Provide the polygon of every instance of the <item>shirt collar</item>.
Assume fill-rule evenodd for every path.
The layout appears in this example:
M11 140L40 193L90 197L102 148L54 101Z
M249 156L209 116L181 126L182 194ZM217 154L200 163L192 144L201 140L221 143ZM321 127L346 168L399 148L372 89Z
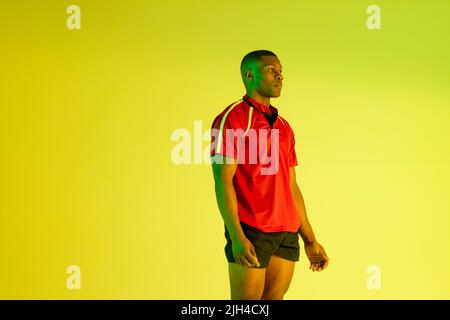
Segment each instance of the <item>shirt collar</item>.
M255 108L264 113L278 113L278 109L271 105L269 107L253 99L247 95L245 95L244 98L250 101Z

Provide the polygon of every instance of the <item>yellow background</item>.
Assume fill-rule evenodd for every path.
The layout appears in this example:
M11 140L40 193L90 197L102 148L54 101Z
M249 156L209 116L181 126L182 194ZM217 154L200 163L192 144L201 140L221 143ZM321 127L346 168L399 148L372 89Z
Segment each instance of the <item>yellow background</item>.
M171 133L178 128L186 128L193 134L194 120L202 121L205 132L217 114L244 94L238 67L244 54L257 48L276 51L284 68L285 82L281 98L271 100L295 130L299 163L297 175L313 228L332 261L324 273L309 272L303 249L286 299L450 299L450 199L450 98L449 1L436 1L158 1L10 1L3 3L0 15L1 50L0 113L1 145L0 298L17 299L229 299L228 276L224 253L223 224L216 204L211 170L209 164L173 165ZM81 7L81 30L68 30L66 8L73 3ZM381 30L368 30L366 8L373 3L381 8ZM81 267L81 290L69 290L66 286L68 265ZM381 290L369 290L366 285L369 264L381 267Z

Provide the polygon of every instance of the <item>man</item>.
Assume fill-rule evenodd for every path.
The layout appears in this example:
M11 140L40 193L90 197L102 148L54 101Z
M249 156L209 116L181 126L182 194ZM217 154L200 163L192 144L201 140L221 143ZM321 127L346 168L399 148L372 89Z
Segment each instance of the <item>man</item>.
M270 104L270 98L280 96L283 78L281 64L275 53L265 50L259 50L246 54L241 63L241 74L246 90L246 96L229 106L215 118L212 127L211 153L217 203L225 225L225 236L227 240L225 251L228 262L231 295L231 299L282 299L289 288L294 270L295 262L299 260L299 248L298 233L302 237L306 254L310 261L310 270L321 271L327 267L329 259L323 248L317 241L308 220L302 195L296 181L295 167L297 163L294 134L287 121L278 114L278 110Z

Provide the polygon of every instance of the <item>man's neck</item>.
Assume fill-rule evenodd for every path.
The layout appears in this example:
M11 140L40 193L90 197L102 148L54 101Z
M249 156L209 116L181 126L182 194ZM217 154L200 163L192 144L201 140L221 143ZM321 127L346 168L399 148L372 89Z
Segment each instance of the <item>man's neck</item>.
M254 100L268 107L270 106L270 98L261 96L258 92L254 91L252 93L248 92L247 93L248 96Z

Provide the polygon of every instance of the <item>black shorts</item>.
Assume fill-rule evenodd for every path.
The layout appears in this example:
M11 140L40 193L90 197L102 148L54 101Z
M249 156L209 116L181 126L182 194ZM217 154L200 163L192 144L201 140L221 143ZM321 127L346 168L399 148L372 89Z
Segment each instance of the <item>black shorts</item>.
M258 260L260 264L260 268L266 268L270 261L272 255L273 255L292 261L299 261L300 250L299 247L299 236L297 232L277 232L265 233L251 226L245 224L241 222L241 224L244 234L253 245L255 249ZM227 229L225 225L225 237L227 241L225 248L225 252L228 262L232 263L236 263L232 251L232 243Z

